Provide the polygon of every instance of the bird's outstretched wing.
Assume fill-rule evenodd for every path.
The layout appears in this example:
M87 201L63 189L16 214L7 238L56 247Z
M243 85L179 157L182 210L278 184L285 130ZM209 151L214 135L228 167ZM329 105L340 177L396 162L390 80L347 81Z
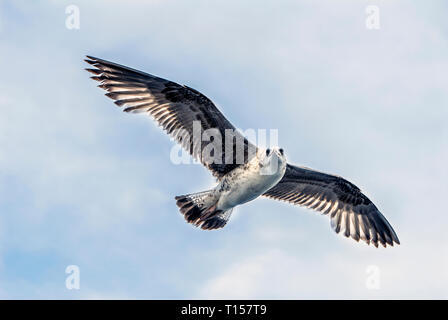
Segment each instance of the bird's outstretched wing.
M322 212L330 217L332 227L336 233L343 231L346 237L350 237L358 241L362 239L368 244L373 243L377 248L379 243L386 247L387 245L400 244L399 240L395 232L384 216L380 212L377 208L355 185L340 177L323 173L302 167L293 166L288 164L283 178L278 184L266 192L264 196L275 199L281 200L300 205Z
M107 91L106 96L114 100L116 105L123 107L125 112L145 112L149 115L172 137L196 159L201 161L218 179L227 173L251 159L256 154L256 147L243 137L218 109L210 99L194 89L136 70L98 58L87 56L86 62L95 67L86 69L95 75L91 78L100 82L99 87ZM212 137L207 141L202 134L197 135L194 131L194 122L198 124L202 133L207 130ZM215 133L220 136L221 142L216 141L217 137ZM210 145L211 141L216 148Z

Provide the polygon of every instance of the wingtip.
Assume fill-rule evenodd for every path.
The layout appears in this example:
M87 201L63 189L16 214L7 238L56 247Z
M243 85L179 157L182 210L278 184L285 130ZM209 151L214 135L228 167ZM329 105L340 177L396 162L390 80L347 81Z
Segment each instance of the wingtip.
M87 68L85 68L83 69L90 73L97 75L99 75L103 72L101 70L97 69Z
M401 244L399 239L395 232L396 231L393 231L392 236L393 236L393 240L396 244L400 245Z
M402 243L395 241L390 242L385 242L377 241L379 242L369 241L364 241L368 244L366 245L374 244L372 245L376 247L374 248L379 248L381 243L381 245L382 247L387 248L388 246L390 247L394 247L395 245L399 245Z
M90 60L98 60L98 58L88 55L85 56L85 57Z
M85 62L91 65L93 65L97 62L94 60L93 60L84 59Z

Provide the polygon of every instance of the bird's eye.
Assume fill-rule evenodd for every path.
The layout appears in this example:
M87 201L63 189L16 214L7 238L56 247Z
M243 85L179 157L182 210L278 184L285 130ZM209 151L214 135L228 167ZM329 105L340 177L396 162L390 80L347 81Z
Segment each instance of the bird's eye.
M267 157L270 153L270 149L266 149L266 155Z
M282 154L280 155L284 155L284 150L281 148L280 147L279 152Z

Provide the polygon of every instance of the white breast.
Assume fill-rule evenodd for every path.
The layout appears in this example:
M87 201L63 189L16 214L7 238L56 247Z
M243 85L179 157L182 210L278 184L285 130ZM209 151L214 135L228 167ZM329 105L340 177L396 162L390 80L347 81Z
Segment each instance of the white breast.
M259 158L255 156L253 160L246 165L236 169L223 178L220 183L216 188L220 191L220 199L218 202L217 208L221 210L226 210L255 199L277 184L283 176L286 168L286 161L282 161L282 159L278 159L278 170L277 170L271 174L266 174L260 166Z

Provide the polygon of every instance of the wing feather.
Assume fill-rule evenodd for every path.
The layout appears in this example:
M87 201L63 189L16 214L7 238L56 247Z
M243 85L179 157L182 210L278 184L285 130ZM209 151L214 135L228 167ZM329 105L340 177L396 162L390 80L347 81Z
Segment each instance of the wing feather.
M203 164L219 179L232 170L250 160L256 153L256 147L243 137L218 109L211 100L196 90L186 86L108 61L93 57L87 56L86 62L94 67L85 69L94 75L92 79L100 82L99 87L107 91L106 96L114 100L116 105L123 107L123 111L134 113L146 112L173 138L196 159ZM221 147L221 157L203 154L204 148L215 140L205 141L201 135L197 137L193 130L193 124L196 120L202 133L208 129L217 129L222 138L220 145L216 144L217 148ZM244 154L243 163L241 163L241 157L237 157L235 150L243 150ZM230 131L234 135L229 139L223 139ZM225 154L226 149L235 151L230 155ZM237 143L243 143L243 147L236 146Z
M377 248L380 243L385 247L388 245L401 244L394 230L386 219L377 208L361 191L358 187L346 180L340 177L323 173L302 167L293 166L288 164L285 174L281 181L275 186L266 192L263 196L300 205L322 212L330 217L331 225L336 233L342 232L346 237L350 237L357 241L362 240L368 244L373 243Z

